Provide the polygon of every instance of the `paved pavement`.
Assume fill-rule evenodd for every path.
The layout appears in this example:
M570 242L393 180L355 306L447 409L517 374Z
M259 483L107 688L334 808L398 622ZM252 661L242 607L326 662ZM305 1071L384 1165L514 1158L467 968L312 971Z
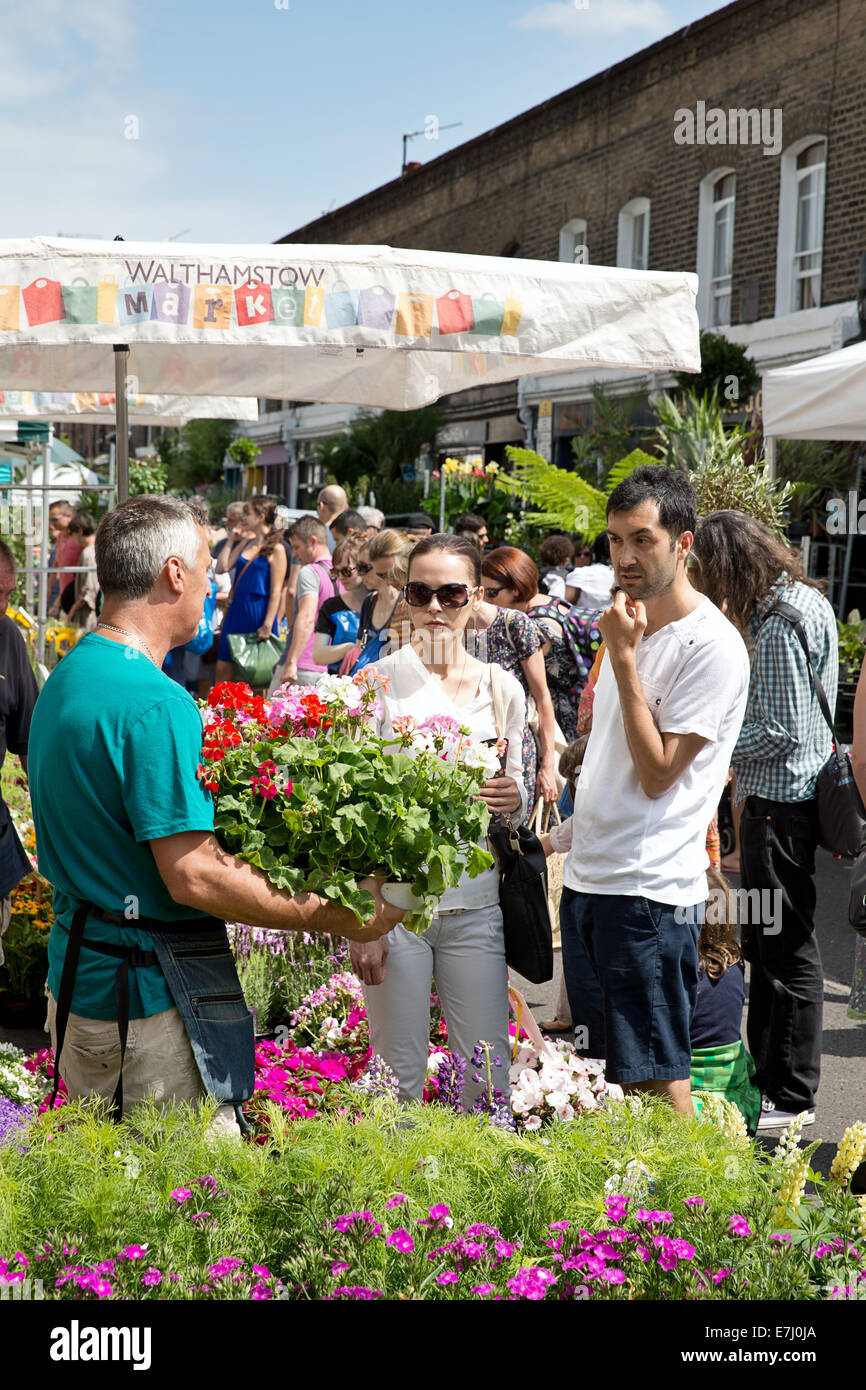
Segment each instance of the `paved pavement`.
M856 938L847 921L847 903L850 868L819 849L817 867L817 927L825 974L822 1078L817 1100L815 1127L805 1137L823 1141L813 1160L815 1167L826 1172L844 1129L856 1120L866 1120L866 1022L848 1019L847 1008L851 986ZM541 986L514 979L538 1020L554 1017L561 978L561 957L557 952L554 980ZM0 1041L9 1041L30 1051L46 1046L47 1035L37 1030L0 1030Z

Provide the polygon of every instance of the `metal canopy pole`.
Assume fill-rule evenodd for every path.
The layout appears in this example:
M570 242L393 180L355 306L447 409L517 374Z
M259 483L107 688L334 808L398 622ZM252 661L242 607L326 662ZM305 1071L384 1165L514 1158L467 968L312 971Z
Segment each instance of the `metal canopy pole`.
M32 499L33 477L33 459L32 450L28 448L25 465L25 484L26 496L24 512L25 568L25 600L27 611L32 614L34 589L33 578L33 553L34 525Z
M444 533L445 527L445 470L443 465L440 472L439 522L439 531Z
M129 498L129 435L127 389L127 381L129 350L127 345L115 345L115 385L116 433L117 503L125 501Z
M42 486L41 532L39 567L38 612L38 662L44 666L45 660L45 632L47 621L48 590L50 581L49 570L50 549L49 540L49 524L51 457L54 436L53 425L49 424L48 436L44 448L43 477Z

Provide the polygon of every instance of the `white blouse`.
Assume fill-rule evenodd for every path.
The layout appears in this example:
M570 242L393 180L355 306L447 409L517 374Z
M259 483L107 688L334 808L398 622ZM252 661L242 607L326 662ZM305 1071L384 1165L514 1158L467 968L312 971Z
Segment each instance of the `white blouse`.
M378 695L384 711L377 731L386 738L392 734L393 718L410 715L419 723L433 714L448 715L469 729L474 741L496 738L490 665L485 665L476 698L467 706L457 706L428 672L410 644L376 663L378 669L392 677L387 691ZM515 780L521 797L520 811L514 813L516 821L525 817L528 799L523 780L522 745L526 716L526 704L523 690L516 678L501 668L497 668L505 719L504 733L508 740L506 774ZM440 911L486 907L499 902L498 872L494 867L472 879L465 873L456 888L447 889L439 904ZM480 847L487 849L486 836Z

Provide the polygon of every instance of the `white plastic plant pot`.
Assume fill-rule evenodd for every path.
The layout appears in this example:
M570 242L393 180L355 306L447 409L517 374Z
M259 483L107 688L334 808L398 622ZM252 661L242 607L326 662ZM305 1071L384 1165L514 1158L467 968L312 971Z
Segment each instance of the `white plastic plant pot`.
M385 881L381 887L381 896L386 902L395 907L410 913L422 912L425 907L425 900L417 896L412 890L412 885L406 882L394 881Z

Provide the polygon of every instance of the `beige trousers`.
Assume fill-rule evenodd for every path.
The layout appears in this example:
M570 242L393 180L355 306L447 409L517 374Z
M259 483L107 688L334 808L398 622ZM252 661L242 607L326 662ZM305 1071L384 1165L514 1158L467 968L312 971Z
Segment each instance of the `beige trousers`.
M123 1071L123 1116L144 1099L166 1106L176 1102L200 1103L206 1095L181 1016L177 1008L173 1007L149 1017L130 1020ZM120 1066L120 1040L116 1020L89 1019L70 1012L60 1062L60 1072L71 1100L95 1095L111 1101L117 1085ZM222 1105L214 1116L214 1129L240 1134L232 1106ZM56 1055L56 1000L49 990L46 1028Z

